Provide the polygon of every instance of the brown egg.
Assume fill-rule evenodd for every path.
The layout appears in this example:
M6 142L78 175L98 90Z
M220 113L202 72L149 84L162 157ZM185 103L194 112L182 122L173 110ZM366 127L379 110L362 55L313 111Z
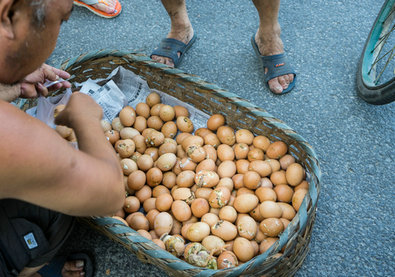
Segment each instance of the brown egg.
M129 127L133 125L135 121L136 117L136 113L134 109L132 107L128 106L126 106L120 111L119 116L120 121L123 126Z
M104 119L103 118L100 122L101 126L103 130L103 132L105 132L111 130L112 128L111 124L106 120Z
M195 133L193 133L197 136L199 136L203 138L204 139L206 135L214 133L212 131L207 128L201 127L203 128L200 128L196 129Z
M152 196L156 198L163 194L170 194L170 192L166 187L162 185L159 185L155 187L152 190Z
M259 186L261 181L261 177L257 172L253 171L247 171L244 175L243 182L245 187L246 187L249 189L257 189Z
M219 220L218 216L215 214L211 213L208 213L204 214L201 218L201 222L205 222L206 223L211 227L216 224Z
M304 189L308 190L309 189L309 185L307 181L305 180L303 181L298 185L294 187L294 191L296 191L300 189Z
M168 188L171 189L176 183L176 174L170 171L169 172L165 172L163 175L162 184Z
M214 114L208 119L207 124L207 128L211 130L212 131L216 131L217 129L225 124L225 118L223 115L219 114Z
M151 236L153 241L156 239L160 241L161 241L154 230L153 231L153 226L152 229L150 227L151 230L149 232Z
M258 229L256 221L250 216L246 215L243 215L245 216L239 218L236 223L236 228L237 226L239 236L243 237L249 240L252 240L256 236L257 230Z
M149 228L151 231L154 227L154 223L155 217L161 212L157 211L159 210L153 209L149 211L148 211L146 215L147 220L148 218L149 224ZM152 234L151 235L152 237Z
M240 187L237 191L236 196L238 196L244 194L254 194L252 195L256 194L253 192L255 191L244 187L241 188Z
M127 226L129 226L129 225L126 220L119 216L114 215L114 216L111 217L113 218L120 221L122 223Z
M144 154L149 155L152 159L155 162L159 157L159 149L156 147L148 147L144 152ZM155 167L155 164L154 165Z
M61 125L56 125L55 129L58 134L63 138L67 139L67 137L69 137L72 133L73 130L71 128Z
M260 244L260 254L261 254L267 251L278 239L279 238L269 237L268 237L263 240L262 241Z
M143 187L146 181L146 176L144 172L140 170L137 170L133 172L128 176L128 185L129 189L137 191Z
M181 159L183 158L187 158L187 154L186 153L182 147L181 145L177 145L177 149L176 147L177 151L176 154L177 158Z
M193 242L200 242L206 237L210 234L210 227L207 223L203 222L198 222L194 223L188 228L187 233L187 239Z
M134 136L139 135L140 135L140 132L134 128L130 127L126 127L122 129L121 128L120 135L121 139L133 139Z
M221 143L216 134L212 133L211 133L204 135L204 144L206 145L210 145L214 147L215 148L217 148L220 143Z
M229 177L223 177L225 178L221 178L217 186L218 187L226 187L229 191L233 191L234 187L234 185L232 179Z
M195 197L198 198L203 198L207 200L208 200L210 195L213 190L214 189L208 188L204 188L203 186L202 188L198 188L195 192Z
M234 150L236 160L245 159L248 157L249 148L247 144L243 143L238 143L234 145Z
M274 187L274 191L275 191L277 196L277 200L281 202L285 202L288 203L292 201L292 197L294 192L292 188L290 186L281 184Z
M282 215L282 211L281 207L277 204L277 202L266 200L268 201L263 201L260 205L260 211L261 215L265 218L280 218Z
M149 170L153 165L153 161L152 157L146 154L143 154L145 155L140 156L137 161L137 165L140 170L145 171Z
M222 269L231 268L238 266L238 261L236 256L233 252L229 251L224 251L226 252L221 253L218 258L217 261L218 269Z
M176 140L177 144L183 145L182 144L182 142L188 137L192 136L192 134L184 132L179 133L176 137Z
M236 138L236 142L239 143L244 143L248 145L251 145L253 142L254 136L252 132L246 129L239 129L241 130L237 130L235 134Z
M194 194L193 193L189 188L176 188L172 193L173 199L176 200L182 200L187 202L188 203L192 203L192 202L195 198Z
M119 140L116 142L115 143L114 147L117 152L121 158L125 158L129 157L134 153L135 149L135 145L133 140L129 139L124 139L126 140Z
M234 161L227 160L220 163L217 169L218 175L222 178L226 177L230 177L230 178L235 175L236 171L236 165Z
M220 126L217 131L217 136L221 143L226 144L231 146L235 144L236 140L234 129L228 126Z
M173 220L173 227L170 233L172 235L180 235L181 233L182 223L177 220L174 217Z
M202 245L211 253L216 256L220 254L225 245L225 242L220 238L216 236L210 235L209 235L202 240Z
M211 160L216 161L217 159L217 154L216 150L213 146L209 145L204 145L203 147L206 153L206 159L213 159Z
M193 223L183 223L181 230L181 235L185 238L187 238L187 232L189 228Z
M299 211L299 209L302 203L304 198L308 191L305 189L300 189L296 191L295 191L292 198L292 205L296 211Z
M235 225L227 221L221 220L211 227L211 233L216 236L219 237L225 241L229 241L234 239L237 235L237 229Z
M271 143L266 151L266 155L271 159L279 159L287 153L288 149L288 147L284 142L280 141L276 141L276 142Z
M203 146L204 142L203 138L200 137L200 136L190 135L192 136L188 136L182 140L181 144L184 150L187 151L187 149L191 146L195 146L195 147L199 146Z
M269 238L267 236L263 234L263 233L259 228L259 224L257 224L258 227L256 237L254 239L257 243L261 243L265 238Z
M206 159L202 161L197 165L196 170L197 173L198 172L203 170L216 171L217 167L214 161L210 159Z
M136 113L138 116L142 116L147 119L150 115L150 106L148 104L141 102L136 105Z
M145 117L141 116L137 116L133 125L134 128L140 132L141 132L147 128L147 121Z
M234 205L233 205L236 210L240 213L248 213L254 209L258 204L258 197L253 194L241 194L235 198Z
M159 117L165 122L172 121L174 119L175 115L175 111L173 107L169 105L162 105L159 112Z
M147 213L151 210L155 209L156 207L156 198L149 198L145 200L143 204L144 211Z
M249 163L251 163L247 160L243 159L239 160L237 160L236 163L236 169L237 173L242 174L243 174L249 170Z
M162 127L164 123L163 123L162 119L158 116L150 116L147 120L147 126L150 128L152 128L159 131Z
M141 230L137 230L138 233L142 236L150 240L152 240L152 237L148 231L140 229Z
M256 221L259 222L263 220L265 218L261 215L259 206L258 206L249 213L252 218Z
M209 203L212 208L221 208L225 206L228 202L230 198L230 191L225 187L216 187L211 193L208 200Z
M155 187L158 186L161 182L163 178L163 174L161 170L155 167L153 167L148 170L146 174L146 180L147 184L151 187Z
M127 216L126 220L130 227L136 231L141 229L144 230L148 231L149 229L149 223L147 219L143 214L139 212L135 212Z
M195 174L195 183L198 187L198 188L202 187L206 187L210 188L213 187L217 185L219 181L219 177L217 173L213 171L201 170L201 171Z
M279 218L267 218L263 220L259 225L260 230L262 231L264 235L271 237L275 237L279 235L284 230L284 226L282 222Z
M247 262L248 261L254 257L254 249L250 241L245 238L241 237L237 237L234 242L233 247L233 251L239 260L243 262Z
M154 224L154 229L156 233L159 237L163 235L165 233L170 233L171 230L173 226L173 219L171 215L169 213L165 212L161 212L155 217Z
M163 241L159 239L153 239L152 241L160 247L161 249L166 250L166 249L165 245Z
M158 104L153 105L150 110L150 115L153 116L159 116L160 108L161 108L163 104L162 103L158 103Z
M172 203L171 210L173 215L178 221L182 222L186 221L190 219L192 214L191 212L191 208L189 206L185 201L180 200L176 200Z
M286 174L284 170L278 170L280 171L273 172L270 176L270 180L275 186L280 185L287 185L288 183L286 178Z
M277 195L275 191L271 188L267 187L259 187L255 192L255 193L258 197L260 202L267 201L277 201Z
M288 154L284 155L282 158L281 157L279 161L282 169L285 170L286 170L289 165L293 163L295 163L295 159L292 155Z
M182 116L189 117L189 113L188 111L185 107L177 105L176 105L172 108L174 108L176 117Z
M144 153L147 147L146 148L145 139L142 135L136 135L131 139L134 141L135 145L135 151L136 151L142 154Z
M262 150L258 148L253 148L255 149L251 149L248 153L248 155L247 157L250 162L256 160L263 160L264 156L264 154L263 150Z
M124 175L128 176L133 172L138 170L137 165L133 160L128 158L125 158L121 160L120 163Z
M183 222L183 226L185 224L191 223L195 223L198 222L198 218L192 215L190 219L186 221Z
M111 123L112 129L117 131L119 132L126 126L123 126L119 118L120 117L115 117L112 121Z
M278 160L274 159L267 159L266 162L268 162L270 165L272 169L272 173L280 170L281 166L280 167L280 162Z
M146 128L142 133L142 134L145 138L145 142L148 147L158 147L162 144L164 143L164 139L165 139L164 135L160 132L156 130L151 128Z
M169 141L165 141L159 148L158 154L161 155L168 153L171 153L176 154L177 152L177 145L175 141L173 139L174 143ZM169 140L169 138L164 139L167 140Z
M190 188L191 187L194 185L194 181L195 175L194 171L190 170L186 170L177 175L176 180L176 185L180 187Z
M273 188L273 185L269 178L265 177L261 179L261 182L260 187L264 187Z
M189 170L190 170L194 171L198 165L189 158L182 158L179 162L179 166L182 171Z
M125 198L125 200L123 208L125 212L129 213L133 213L138 211L140 207L140 202L138 198L134 196L129 196Z
M186 149L187 156L195 163L198 163L204 160L206 156L206 153L203 147L202 146L194 145L189 145Z
M292 206L290 204L286 203L279 202L278 205L280 205L280 206L282 210L282 218L289 220L289 221L293 219L296 214L296 212Z
M173 199L171 195L169 194L162 194L156 198L156 201L155 206L158 211L163 212L169 211L172 205L173 201Z
M177 128L182 132L192 133L194 129L194 126L192 122L189 117L182 116L178 116L180 117L177 117L176 122Z
M193 215L198 218L201 218L204 214L208 213L210 208L209 204L207 200L203 198L197 198L192 202L191 206L191 210Z
M156 162L156 166L161 170L165 172L171 170L174 166L176 162L177 158L175 154L171 153L166 153L162 155L161 155Z
M221 220L225 220L230 222L233 223L236 221L237 216L237 212L233 207L229 206L224 206L224 207L220 209L219 213L219 217Z
M269 176L272 172L271 166L270 165L267 161L259 160L254 160L250 162L249 165L248 169L256 172L262 177L264 177Z
M164 134L165 138L174 138L176 135L178 130L176 125L173 121L169 121L165 123L164 123L161 129L161 132Z
M226 144L220 144L217 149L217 153L218 157L221 161L227 161L225 160L233 161L235 157L234 151L233 151L232 147Z
M238 190L239 189L243 188L244 186L244 174L236 174L232 176L232 181L234 185L234 188Z
M159 94L155 92L151 92L146 98L146 102L149 107L151 107L161 102L160 96Z
M140 203L143 203L146 199L151 198L152 194L152 191L150 187L146 185L144 185L141 189L135 192L135 196L140 200Z
M288 166L285 173L288 184L292 186L296 186L300 184L303 180L304 176L304 170L302 166L298 163L293 163Z
M253 139L253 143L254 147L258 148L266 152L266 151L270 144L270 140L267 137L260 135L258 136L257 136Z

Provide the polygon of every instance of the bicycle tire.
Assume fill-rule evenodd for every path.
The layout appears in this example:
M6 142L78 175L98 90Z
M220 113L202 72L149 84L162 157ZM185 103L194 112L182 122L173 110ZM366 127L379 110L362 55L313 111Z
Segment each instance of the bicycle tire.
M377 31L382 29L379 25L381 20L387 16L395 6L395 0L386 0L383 5L371 29L366 41L358 64L357 77L357 92L358 96L368 103L376 105L382 105L390 103L395 100L395 77L380 85L375 85L368 82L364 79L364 75L366 68L364 68L364 61L366 57L369 50L367 48L373 46L371 45L376 45L378 37L377 35L373 36Z

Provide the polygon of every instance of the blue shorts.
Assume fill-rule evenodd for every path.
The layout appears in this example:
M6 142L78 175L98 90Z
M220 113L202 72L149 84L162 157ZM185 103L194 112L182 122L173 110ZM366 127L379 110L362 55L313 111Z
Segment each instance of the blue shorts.
M63 244L71 232L74 225L74 218L72 217L21 201L12 199L4 199L0 201L0 277L5 276L17 276L20 271L26 267L36 267L44 264L52 260Z

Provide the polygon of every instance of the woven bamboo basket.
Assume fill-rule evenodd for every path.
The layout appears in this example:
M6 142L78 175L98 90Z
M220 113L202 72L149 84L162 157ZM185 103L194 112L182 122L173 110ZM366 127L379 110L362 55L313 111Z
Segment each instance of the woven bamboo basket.
M223 89L196 76L154 62L145 55L106 50L97 52L87 53L64 62L61 67L72 75L70 82L82 82L88 79L106 78L116 67L121 66L132 71L147 81L150 88L159 90L183 101L209 114L220 113L226 116L227 124L235 129L245 128L257 135L265 135L272 141L281 140L288 144L289 151L306 170L309 187L309 191L295 217L281 235L278 241L266 252L235 268L215 270L193 266L184 261L161 249L153 242L141 236L134 230L122 224L118 220L108 217L98 217L84 218L83 221L133 253L142 261L151 263L161 268L170 276L262 276L292 276L302 264L308 252L312 229L314 223L318 198L320 190L320 168L315 152L305 139L280 120L275 118L266 111ZM20 107L24 110L34 105L34 102L19 102ZM282 255L274 255L282 250Z

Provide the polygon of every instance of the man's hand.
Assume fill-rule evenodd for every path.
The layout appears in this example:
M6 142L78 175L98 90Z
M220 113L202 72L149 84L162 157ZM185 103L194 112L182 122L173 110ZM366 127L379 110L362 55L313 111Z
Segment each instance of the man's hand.
M25 77L21 84L21 92L20 97L27 98L32 98L40 96L38 95L47 96L49 91L44 85L45 81L55 81L59 79L59 78L66 79L70 78L70 76L67 72L53 67L46 64L43 64L40 68ZM68 81L64 81L54 85L49 88L51 90L56 90L62 87L68 88L72 86Z
M94 98L82 93L76 92L71 95L67 105L66 105L65 109L58 114L55 119L55 123L59 125L64 125L73 128L79 129L80 125L87 124L85 123L95 121L99 122L102 118L102 108L92 99ZM88 129L89 125L84 128Z

